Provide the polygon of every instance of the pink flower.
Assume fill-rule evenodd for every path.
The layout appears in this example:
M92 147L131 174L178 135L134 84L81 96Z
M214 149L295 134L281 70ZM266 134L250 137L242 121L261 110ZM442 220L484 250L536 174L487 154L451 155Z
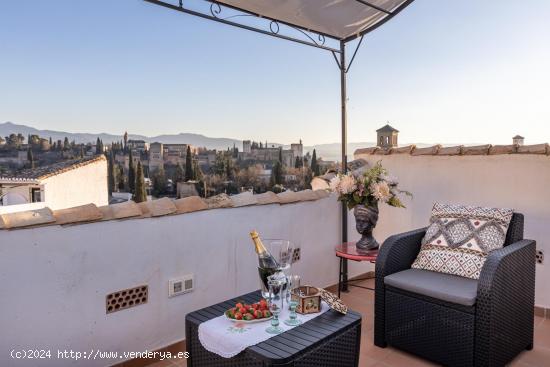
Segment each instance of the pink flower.
M386 181L382 181L377 183L372 183L369 187L370 190L373 197L377 199L379 201L386 203L390 199L392 195L391 194L390 188L387 182Z

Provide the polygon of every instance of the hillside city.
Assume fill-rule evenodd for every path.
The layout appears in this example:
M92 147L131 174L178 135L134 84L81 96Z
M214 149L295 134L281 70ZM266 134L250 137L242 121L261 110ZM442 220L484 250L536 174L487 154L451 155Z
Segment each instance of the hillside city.
M12 179L19 189L18 179L38 179L54 170L66 170L68 166L83 164L103 155L107 163L107 183L110 203L131 200L142 202L150 198L170 197L179 198L196 195L208 197L223 193L230 195L247 191L258 193L269 191L280 192L288 190L297 191L308 188L312 178L334 167L336 163L322 160L315 151L304 153L302 142L293 144L287 149L280 145L248 140L243 141L242 147L232 146L223 151L184 144L164 144L159 142L149 143L143 140L129 139L126 132L119 141L106 144L98 137L95 142L77 143L66 138L57 140L33 134L12 133L4 138L0 137L0 186L3 205L14 204L44 201L40 186L23 193L22 198L7 197Z

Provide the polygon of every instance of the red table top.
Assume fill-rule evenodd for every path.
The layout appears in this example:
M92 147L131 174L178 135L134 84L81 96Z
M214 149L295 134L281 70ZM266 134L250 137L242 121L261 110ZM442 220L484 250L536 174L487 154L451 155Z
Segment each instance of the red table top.
M356 261L364 261L375 262L378 255L378 249L372 250L365 250L357 249L354 242L345 243L335 246L336 256Z

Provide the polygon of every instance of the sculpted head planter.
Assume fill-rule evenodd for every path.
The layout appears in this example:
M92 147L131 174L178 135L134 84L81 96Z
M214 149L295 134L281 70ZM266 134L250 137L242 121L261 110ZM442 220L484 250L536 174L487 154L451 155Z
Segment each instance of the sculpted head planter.
M372 250L379 248L379 244L373 236L372 232L377 223L379 213L377 205L371 207L367 207L363 205L358 205L354 207L354 214L356 221L356 231L363 236L361 238L356 244L357 249Z
M396 179L389 176L386 169L379 162L371 168L361 173L355 173L339 174L330 180L330 189L338 194L338 200L344 202L350 210L353 209L356 222L356 230L363 236L356 244L357 250L372 250L378 248L379 244L374 238L372 233L377 223L379 214L378 208L378 204L382 202L394 207L405 207L397 195L404 194L411 196L411 193L398 189L398 184Z

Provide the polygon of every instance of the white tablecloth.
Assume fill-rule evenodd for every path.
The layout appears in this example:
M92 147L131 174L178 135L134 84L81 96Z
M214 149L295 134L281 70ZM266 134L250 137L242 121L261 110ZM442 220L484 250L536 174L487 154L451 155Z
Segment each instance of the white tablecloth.
M270 326L270 320L251 324L240 322L234 322L227 319L224 314L215 318L200 324L198 330L198 336L201 343L204 348L225 358L231 358L250 346L255 345L268 339L276 335L267 333L266 328ZM298 318L304 323L322 314L331 308L322 300L321 308L321 312L305 315L298 314ZM285 307L279 316L280 326L285 331L294 328L283 323L288 317L290 312L285 303Z

